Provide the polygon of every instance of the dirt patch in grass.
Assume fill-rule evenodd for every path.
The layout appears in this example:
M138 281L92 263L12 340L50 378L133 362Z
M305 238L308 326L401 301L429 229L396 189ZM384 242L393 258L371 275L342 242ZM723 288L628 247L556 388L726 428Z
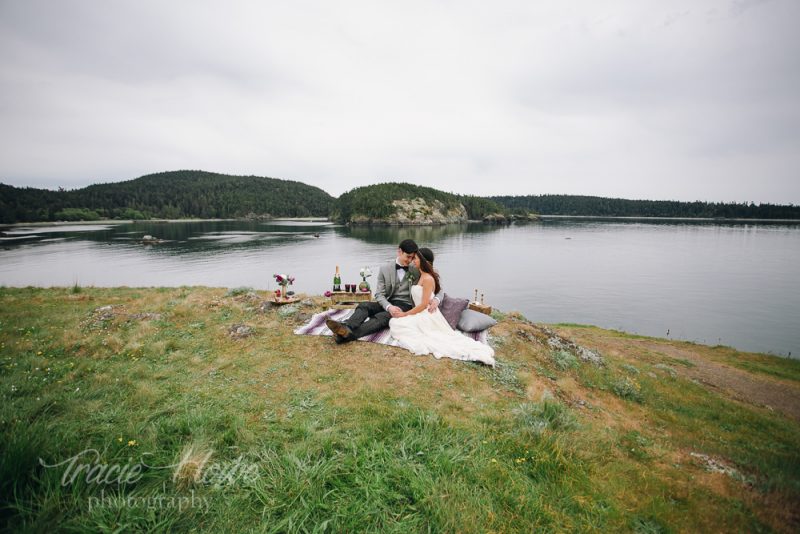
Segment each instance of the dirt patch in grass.
M660 463L658 468L665 472L671 468L667 465L679 465L679 469L673 469L673 478L680 477L680 483L687 491L693 487L700 486L724 498L744 502L762 522L769 525L778 532L797 532L800 528L800 511L795 502L790 502L786 495L775 491L760 491L746 475L742 478L714 468L713 464L709 467L702 457L698 458L698 454L689 450L678 450L670 454L668 463Z
M777 492L770 492L763 494L753 491L749 491L742 497L750 508L754 510L759 519L775 528L777 532L794 533L800 532L800 509L797 502L790 499L785 495Z
M672 359L687 361L692 365L672 365L679 376L694 380L729 398L780 412L800 422L800 387L791 382L763 375L750 373L714 360L714 356L708 354L713 348L689 343L663 340L608 336L608 332L584 328L577 329L559 328L561 332L593 347L599 347L601 351L616 355L624 354L629 357L636 354L661 355L666 364Z

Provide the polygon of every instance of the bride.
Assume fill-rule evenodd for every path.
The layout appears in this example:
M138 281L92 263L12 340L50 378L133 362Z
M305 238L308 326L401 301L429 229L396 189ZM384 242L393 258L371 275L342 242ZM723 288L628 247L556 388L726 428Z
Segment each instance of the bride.
M410 310L389 321L390 334L405 348L418 355L432 354L437 358L446 357L459 360L477 361L491 366L495 365L494 350L489 346L468 337L452 329L445 318L438 309L431 313L426 312L432 295L440 291L439 276L432 266L434 255L430 249L420 248L412 261L421 273L418 283L411 288L411 295L415 306Z

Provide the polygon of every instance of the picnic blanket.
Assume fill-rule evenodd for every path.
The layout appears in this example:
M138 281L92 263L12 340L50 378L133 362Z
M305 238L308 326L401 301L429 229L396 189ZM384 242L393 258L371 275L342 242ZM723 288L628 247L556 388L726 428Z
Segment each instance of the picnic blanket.
M326 319L330 318L334 320L342 322L351 316L354 311L353 309L331 309L320 313L314 314L309 323L295 330L294 333L298 335L319 335L332 336L332 332L327 327L325 323ZM392 346L403 347L400 343L391 336L389 328L386 328L371 335L360 338L357 340L382 344ZM488 328L482 331L472 333L460 332L464 335L484 344L488 344Z

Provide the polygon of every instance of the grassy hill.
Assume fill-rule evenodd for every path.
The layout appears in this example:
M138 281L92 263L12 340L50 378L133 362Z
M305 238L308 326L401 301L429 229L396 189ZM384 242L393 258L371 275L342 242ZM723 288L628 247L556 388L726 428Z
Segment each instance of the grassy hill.
M667 532L797 531L800 526L800 451L800 362L785 359L573 325L544 327L516 314L498 315L499 324L490 331L498 363L495 369L458 361L415 356L402 349L361 342L339 347L329 338L293 335L293 329L325 306L320 296L298 307L264 307L265 293L199 288L74 288L0 288L0 522L8 531L289 532L536 532L540 531ZM122 480L113 465L142 472Z
M392 201L422 199L430 205L438 201L446 209L453 209L463 206L469 219L480 219L490 213L506 213L505 209L494 201L479 197L464 195L458 195L423 186L406 183L395 183L391 182L355 188L341 195L333 205L331 217L340 222L349 222L355 219L387 219L397 214L397 207L392 204Z
M175 171L148 175L129 181L92 185L81 189L66 191L52 191L30 188L17 188L0 183L0 222L8 223L17 222L62 220L89 220L101 218L139 219L144 218L232 218L252 216L285 216L289 217L328 216L334 198L319 188L293 181L253 176L236 176L198 171Z

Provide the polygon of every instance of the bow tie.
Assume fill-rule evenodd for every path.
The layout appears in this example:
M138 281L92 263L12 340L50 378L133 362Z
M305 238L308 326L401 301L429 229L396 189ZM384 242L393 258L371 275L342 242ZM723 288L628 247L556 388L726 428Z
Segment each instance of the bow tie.
M409 267L410 266L404 266L397 264L396 267L399 270L408 271Z

